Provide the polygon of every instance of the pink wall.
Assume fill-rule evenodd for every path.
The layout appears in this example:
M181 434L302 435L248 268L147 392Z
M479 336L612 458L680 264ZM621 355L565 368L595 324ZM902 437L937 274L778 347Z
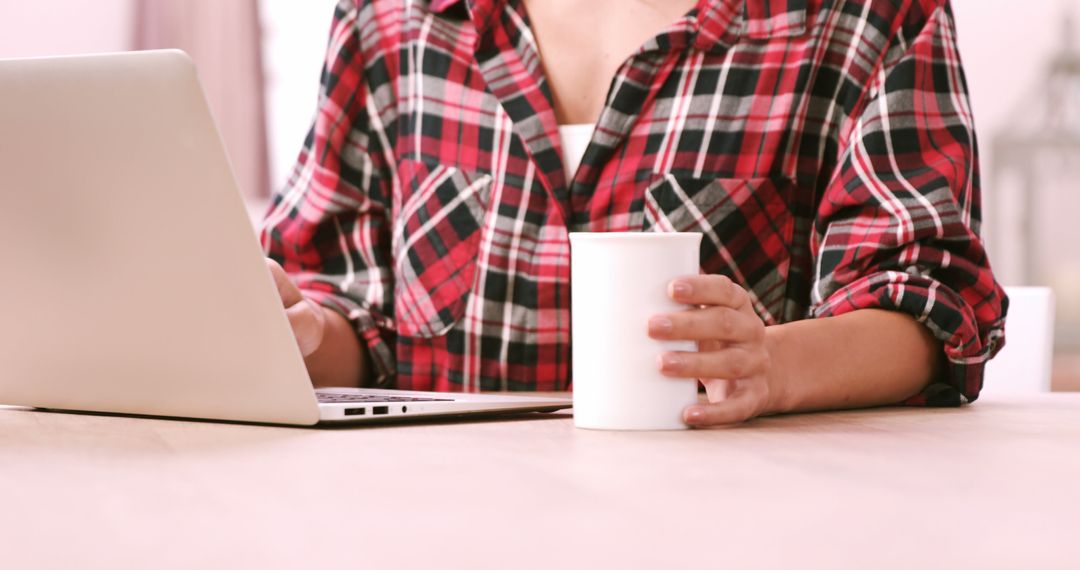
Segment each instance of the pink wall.
M0 58L21 57L114 51L128 49L131 36L132 0L0 0Z

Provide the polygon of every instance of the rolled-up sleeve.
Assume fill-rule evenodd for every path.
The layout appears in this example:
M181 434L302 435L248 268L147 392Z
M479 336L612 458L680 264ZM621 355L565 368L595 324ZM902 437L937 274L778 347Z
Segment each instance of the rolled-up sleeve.
M820 318L868 308L895 310L911 315L943 343L949 370L906 403L916 405L955 405L978 398L985 364L1004 344L1005 295L992 274L979 232L981 219L977 149L972 116L957 48L953 16L946 0L917 2L903 18L889 49L878 66L864 101L858 102L841 133L839 162L821 199L814 230L815 279L812 294L812 315Z
M373 87L365 82L365 60L357 25L362 7L354 0L342 0L335 10L323 72L316 116L288 183L275 195L263 226L261 240L267 255L280 263L306 296L344 316L352 323L373 364L373 376L366 381L370 386L389 383L394 373L393 280L390 268L389 191L391 179L383 149L389 146L371 94Z

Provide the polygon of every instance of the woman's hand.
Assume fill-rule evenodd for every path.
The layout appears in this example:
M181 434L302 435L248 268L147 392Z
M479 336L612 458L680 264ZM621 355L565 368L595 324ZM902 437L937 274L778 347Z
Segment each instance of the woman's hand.
M649 335L657 340L692 340L698 343L699 352L665 352L658 356L657 364L664 375L677 378L696 378L705 385L709 403L689 406L684 411L684 420L690 426L708 426L742 422L768 411L772 394L768 381L772 360L765 344L765 326L754 310L747 292L726 277L714 275L680 277L669 284L668 293L677 302L701 307L672 314L654 316L649 322Z
M344 316L304 296L280 265L272 260L266 259L267 267L272 275L312 382L315 387L358 387L364 384L367 374L367 357L352 326Z
M313 354L322 344L326 331L326 315L322 307L313 301L303 296L301 292L292 281L281 266L273 260L267 258L266 263L276 285L295 337L302 354L305 358Z

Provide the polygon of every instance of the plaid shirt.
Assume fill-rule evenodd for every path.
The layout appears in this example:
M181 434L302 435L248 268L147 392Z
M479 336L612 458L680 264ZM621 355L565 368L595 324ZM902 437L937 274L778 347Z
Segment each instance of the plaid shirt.
M769 325L875 307L909 313L944 343L950 370L908 403L946 405L978 397L984 363L1003 344L1004 293L993 278L980 238L979 175L972 118L948 0L707 0L643 45L617 72L579 171L569 180L561 162L556 118L525 8L520 0L417 1L341 0L333 20L317 115L289 183L275 198L262 237L267 254L283 264L307 295L345 315L354 324L375 366L370 385L439 390L561 390L570 388L569 231L694 231L703 233L702 272L728 275L749 291L758 315Z

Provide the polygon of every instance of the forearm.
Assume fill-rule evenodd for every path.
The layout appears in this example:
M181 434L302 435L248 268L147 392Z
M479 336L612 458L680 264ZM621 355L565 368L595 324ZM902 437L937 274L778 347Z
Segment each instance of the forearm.
M925 327L906 314L886 310L866 309L834 317L809 319L766 328L766 347L772 360L768 378L770 388L769 412L789 412L862 407L895 404L915 395L933 379L943 373L945 364L942 346Z
M320 307L326 318L324 335L321 343L317 349L304 359L312 382L315 387L360 387L367 373L366 353L351 325L342 315L325 307Z

